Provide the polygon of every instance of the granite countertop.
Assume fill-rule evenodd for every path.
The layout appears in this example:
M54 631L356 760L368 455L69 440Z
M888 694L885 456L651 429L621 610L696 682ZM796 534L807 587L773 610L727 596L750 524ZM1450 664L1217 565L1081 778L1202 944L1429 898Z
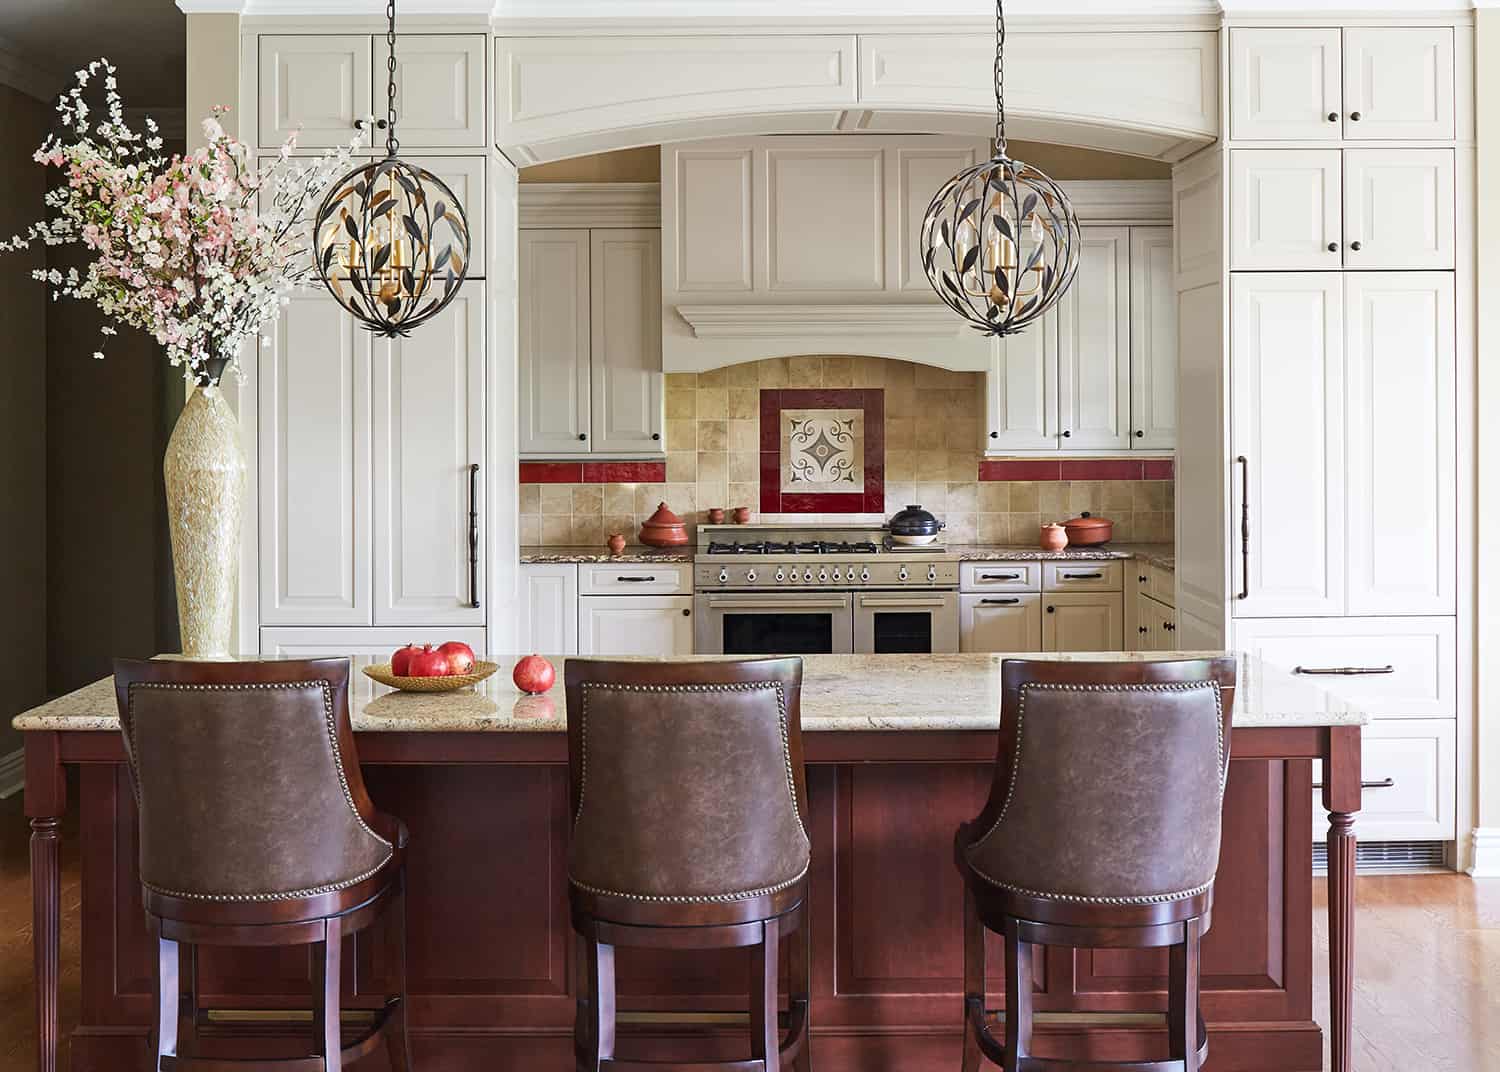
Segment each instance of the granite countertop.
M1219 653L1107 653L1083 654L805 655L801 721L805 731L996 730L999 723L1001 662L1007 658L1035 658L1059 660L1139 661ZM525 696L515 688L507 671L516 656L499 656L501 670L475 688L448 693L398 693L355 671L351 685L351 716L355 730L363 732L561 732L567 727L560 657L551 659L559 670L557 687L542 696ZM1235 728L1361 725L1367 720L1361 712L1303 679L1239 652L1240 673L1234 712ZM106 678L17 716L12 723L18 730L118 731L112 679ZM369 657L355 657L356 668L373 662Z
M607 548L595 546L553 546L525 545L520 548L519 561L524 564L576 563L691 563L694 556L693 546L660 549L631 543L618 555L610 553Z
M1134 544L1122 542L1093 547L1069 547L1059 551L1047 551L1031 545L954 544L949 547L959 555L960 561L1103 561L1132 559L1149 562L1170 571L1175 570L1175 554L1173 544Z

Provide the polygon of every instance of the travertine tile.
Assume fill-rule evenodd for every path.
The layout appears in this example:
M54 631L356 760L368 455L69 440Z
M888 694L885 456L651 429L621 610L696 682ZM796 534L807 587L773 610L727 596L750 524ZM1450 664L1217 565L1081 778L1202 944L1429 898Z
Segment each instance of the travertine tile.
M573 486L571 512L575 515L592 515L596 517L603 514L603 486L596 484L592 485L582 484Z
M700 421L707 419L727 419L729 414L728 407L728 393L727 388L706 389L700 386L697 392L697 416Z
M672 450L667 454L666 477L668 482L696 482L698 475L698 460L699 456L696 450Z
M728 415L731 419L758 421L760 413L760 393L758 388L731 387L728 394Z
M539 502L541 515L549 515L572 516L572 493L573 485L565 484L544 484L539 486Z

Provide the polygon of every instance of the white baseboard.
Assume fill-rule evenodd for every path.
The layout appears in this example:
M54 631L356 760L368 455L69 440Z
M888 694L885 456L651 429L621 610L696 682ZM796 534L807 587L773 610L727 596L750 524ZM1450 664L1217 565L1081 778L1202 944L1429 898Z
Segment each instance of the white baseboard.
M24 749L17 749L9 753L0 756L0 799L5 799L24 788Z
M1467 874L1475 878L1500 878L1500 826L1487 828L1475 828L1472 832L1472 862Z

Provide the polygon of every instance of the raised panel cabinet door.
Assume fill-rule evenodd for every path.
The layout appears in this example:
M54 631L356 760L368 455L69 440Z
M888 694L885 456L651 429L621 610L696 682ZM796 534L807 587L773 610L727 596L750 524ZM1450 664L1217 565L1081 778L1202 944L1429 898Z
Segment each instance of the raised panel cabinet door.
M487 37L482 34L402 34L396 47L397 81L397 135L403 146L429 148L485 148L485 61ZM387 57L386 43L378 37L375 42L375 61L384 67ZM384 115L385 95L380 93L378 113ZM377 147L383 145L384 135L377 132Z
M1119 591L1110 593L1069 593L1045 594L1042 598L1042 650L1048 652L1067 652L1120 651L1123 646L1123 596Z
M590 233L583 229L541 229L519 231L518 266L519 449L522 454L545 455L584 453L589 451L591 314L590 309Z
M537 563L520 565L520 618L517 650L560 655L578 655L578 567L576 563Z
M487 273L486 246L486 201L485 158L476 156L428 155L407 155L403 150L403 159L423 167L447 185L461 207L467 222L470 243L468 279L484 279Z
M1237 149L1230 152L1231 169L1230 194L1231 269L1240 270L1285 269L1337 269L1343 266L1342 183L1341 153L1337 150Z
M667 148L663 149L663 237L667 245L666 285L681 293L745 292L753 289L752 191L753 149L740 146Z
M262 35L259 39L259 146L277 149L293 132L298 132L298 145L304 149L346 145L372 111L371 36L365 35L297 35Z
M1231 454L1230 458L1231 612L1233 616L1341 615L1345 609L1345 511L1343 305L1341 276L1329 273L1259 273L1233 275L1231 282ZM1249 535L1241 535L1241 517L1248 519Z
M964 652L1000 652L1013 653L1041 650L1042 595L1035 593L999 593L989 595L960 595L960 650Z
M483 587L478 525L485 506L479 499L483 483L470 468L484 458L484 283L467 282L448 307L411 337L383 342L375 348L373 388L375 619L376 625L484 625L485 613L480 597Z
M887 286L885 257L887 204L884 149L853 142L841 148L824 139L767 138L767 148L758 151L756 182L763 232L757 235L757 258L764 271L763 286L770 291L811 292L860 292L884 290Z
M1023 333L991 340L990 367L986 376L986 423L984 431L984 449L988 452L1058 450L1060 443L1058 435L1057 355L1057 314L1054 309Z
M294 293L271 332L272 345L261 352L258 408L260 591L260 620L264 625L368 625L372 622L370 386L371 338L329 295L320 291Z
M1059 447L1069 450L1126 449L1130 444L1130 229L1122 227L1083 228L1080 261L1076 278L1055 309L1057 326Z
M1444 140L1455 137L1454 30L1450 27L1351 27L1343 30L1344 58L1343 67L1344 137L1349 139Z
M586 596L579 599L579 654L589 656L678 656L693 654L692 596Z
M659 452L663 450L663 399L660 231L655 229L596 229L591 232L590 267L591 385L592 449L596 452Z
M1139 227L1131 229L1130 286L1130 318L1131 446L1136 449L1155 450L1173 449L1176 442L1177 398L1177 297L1173 261L1173 229L1169 227Z
M1337 141L1341 137L1340 32L1337 28L1238 28L1230 30L1230 136L1237 140Z
M1456 427L1457 421L1454 280L1450 273L1436 272L1349 273L1345 280L1348 548L1348 614L1450 614L1456 611Z
M932 290L923 267L920 234L923 220L934 195L953 176L977 163L989 154L987 143L971 141L967 144L956 144L944 139L932 139L940 143L932 148L896 147L886 151L887 187L895 192L896 217L894 224L898 241L887 253L894 258L894 273L897 289L926 295Z
M1344 152L1344 265L1351 269L1453 269L1455 262L1455 187L1454 154L1452 149L1358 149Z
M1125 627L1124 645L1126 650L1143 651L1157 651L1158 641L1155 616L1152 612L1152 600L1142 592L1138 592L1133 595L1126 595L1128 600Z
M1375 722L1363 727L1361 777L1365 787L1357 826L1361 844L1387 841L1452 840L1456 835L1457 767L1456 751L1457 727L1453 721L1413 719ZM1314 761L1314 841L1327 837L1328 821L1320 800L1321 762Z

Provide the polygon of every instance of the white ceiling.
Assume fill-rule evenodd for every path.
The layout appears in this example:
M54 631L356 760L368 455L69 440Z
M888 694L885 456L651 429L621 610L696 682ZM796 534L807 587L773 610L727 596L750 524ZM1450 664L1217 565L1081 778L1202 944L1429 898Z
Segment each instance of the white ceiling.
M0 0L0 37L11 60L30 66L33 82L55 82L51 93L67 87L75 70L104 55L117 66L120 92L128 107L182 108L185 96L185 17L172 0Z
M398 0L399 13L418 15L492 15L498 18L791 18L988 17L994 13L994 0ZM1020 17L1049 17L1105 18L1116 16L1240 13L1302 12L1310 8L1325 11L1377 12L1383 10L1448 12L1473 6L1497 6L1500 0L1007 0L1006 13ZM234 12L252 14L378 14L384 11L384 0L175 0L186 12ZM3 0L44 5L47 0Z

